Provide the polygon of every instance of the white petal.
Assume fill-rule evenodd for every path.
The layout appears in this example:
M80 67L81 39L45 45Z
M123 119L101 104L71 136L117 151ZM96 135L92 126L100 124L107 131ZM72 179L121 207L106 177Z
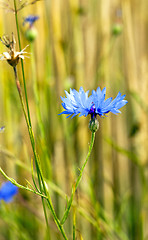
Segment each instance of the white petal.
M11 59L11 57L9 53L8 52L4 52L3 54L6 59Z

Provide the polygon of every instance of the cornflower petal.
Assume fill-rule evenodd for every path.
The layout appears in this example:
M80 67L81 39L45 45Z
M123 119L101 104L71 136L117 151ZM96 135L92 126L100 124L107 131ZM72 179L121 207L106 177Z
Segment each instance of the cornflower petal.
M12 201L14 196L18 193L18 187L17 187L14 185L9 181L6 181L8 182L4 182L1 186L0 191L0 200L4 200L7 204L8 203Z
M23 25L26 25L24 24L28 22L30 26L31 27L34 23L36 21L40 18L39 17L38 15L31 15L27 16L24 20Z
M99 86L97 89L97 91L93 90L92 92L93 100L94 98L94 103L96 107L96 108L100 108L100 107L105 99L106 89L107 88L103 88L102 92Z

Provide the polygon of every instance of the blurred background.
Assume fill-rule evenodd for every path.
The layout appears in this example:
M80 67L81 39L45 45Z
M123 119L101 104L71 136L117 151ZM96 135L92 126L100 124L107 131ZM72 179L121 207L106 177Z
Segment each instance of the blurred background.
M62 109L60 96L64 96L66 89L69 93L70 88L78 90L82 86L85 91L94 89L106 87L106 97L116 97L119 91L127 96L128 104L121 109L122 113L117 116L112 114L107 117L99 118L100 127L97 133L93 150L74 200L74 206L64 226L68 239L72 239L72 232L73 210L76 210L76 232L77 238L86 240L95 239L148 240L148 234L147 224L148 220L148 121L148 47L147 43L148 37L148 0L99 0L61 0L21 1L17 0L17 7L22 49L29 44L27 50L29 58L25 58L24 62L26 82L31 116L38 152L40 156L43 170L57 215L61 220L66 206L66 195L70 196L72 186L87 155L91 134L88 128L89 116L70 119L63 115L58 116ZM22 184L26 185L26 179L32 183L31 170L31 159L33 155L25 121L15 83L13 68L5 62L1 60L0 65L0 126L5 126L5 131L0 134L0 165L5 172ZM20 189L19 194L15 197L13 202L8 204L1 200L0 207L0 240L62 239L49 212L50 226L50 236L46 234L46 226L40 197ZM19 49L16 29L13 0L0 0L0 36L14 34ZM38 34L35 40L31 43L26 39L27 23L23 25L24 19L29 15L38 15L39 19L35 22L34 27ZM23 88L21 66L20 62L17 66L19 78ZM0 43L0 53L7 51L5 46ZM6 180L0 175L0 185Z

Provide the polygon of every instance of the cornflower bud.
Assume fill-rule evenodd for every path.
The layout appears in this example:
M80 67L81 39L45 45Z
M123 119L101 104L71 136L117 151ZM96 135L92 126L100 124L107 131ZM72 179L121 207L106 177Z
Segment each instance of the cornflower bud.
M95 117L91 118L91 119L89 123L89 128L92 132L96 132L99 128L99 123L96 117Z
M25 35L26 39L30 42L33 42L36 38L38 33L37 32L36 28L34 26L35 20L36 22L39 18L39 16L34 15L31 15L27 16L24 20L23 24L24 26L27 22L29 24L28 28L25 33Z
M118 22L119 23L115 23L112 27L112 34L115 36L117 36L121 34L123 29L122 26L122 24Z

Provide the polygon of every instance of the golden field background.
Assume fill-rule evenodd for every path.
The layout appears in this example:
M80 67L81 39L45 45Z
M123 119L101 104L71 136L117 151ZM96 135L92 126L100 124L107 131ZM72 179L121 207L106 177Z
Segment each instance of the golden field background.
M66 205L66 195L70 195L72 186L86 157L90 141L90 130L88 129L89 117L77 117L70 119L63 115L57 116L62 110L60 96L64 96L64 89L69 92L70 88L78 90L82 85L85 91L106 87L107 91L106 97L115 97L119 91L127 96L128 104L122 109L122 113L118 116L111 114L104 118L99 118L100 128L96 134L95 145L75 198L77 239L89 240L94 239L123 239L135 240L148 239L147 221L148 195L147 175L148 159L148 97L147 93L148 87L148 17L147 13L148 5L147 0L106 0L102 1L92 0L44 0L25 7L18 12L19 26L21 34L21 44L23 49L28 43L24 35L28 25L23 26L23 18L31 14L40 16L39 20L34 24L38 32L38 36L34 43L27 48L30 58L25 58L24 62L26 82L31 116L38 152L40 156L43 169L58 217L62 216ZM14 79L13 69L6 62L0 61L0 125L5 127L5 131L0 134L0 165L10 177L25 185L27 180L31 181L31 164L32 152L29 138ZM50 236L46 236L46 227L40 198L35 195L20 190L18 197L8 206L3 203L0 208L0 239L62 239L50 215ZM0 1L0 37L4 34L11 35L13 31L17 41L17 37L14 13ZM72 238L72 211L65 225L70 240ZM20 62L17 66L21 83L22 79L21 67ZM116 26L121 27L121 34L117 35L114 31ZM13 9L13 0L5 1ZM7 49L0 43L0 53ZM1 175L0 184L5 180ZM18 7L25 1L18 2Z

